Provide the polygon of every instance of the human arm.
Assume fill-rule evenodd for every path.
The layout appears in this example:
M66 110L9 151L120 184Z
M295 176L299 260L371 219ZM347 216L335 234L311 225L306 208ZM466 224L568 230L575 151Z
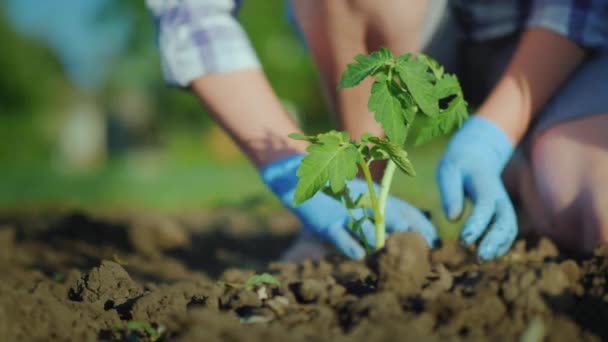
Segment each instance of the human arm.
M236 142L258 168L269 163L291 155L305 152L306 143L288 138L288 134L300 131L298 126L291 119L274 93L262 71L257 69L208 75L194 80L192 84L192 90L202 101L215 119Z
M209 7L190 9L185 1L167 1L157 3L173 5L168 7L160 6L155 13L159 24L160 48L166 78L170 83L190 88L209 110L214 118L235 140L256 165L264 182L283 204L298 216L305 227L316 235L334 244L343 253L353 258L361 258L364 254L361 244L347 231L348 213L337 201L321 192L299 207L293 207L293 194L297 181L296 171L305 150L304 142L288 139L287 134L300 131L286 113L270 86L257 61L242 29L232 16L233 7L227 6L228 1L200 1L195 3L217 3L219 7L210 12ZM431 244L437 239L434 229L421 213L398 199L390 198L387 206L394 206L396 214L387 218L387 231L406 230L420 230ZM358 179L348 184L355 190L366 184ZM195 17L193 13L204 13L202 18Z
M509 138L513 145L517 145L527 130L532 119L560 86L585 58L585 49L566 37L546 28L531 28L524 32L511 62L493 90L478 110L479 115L491 121L502 129Z
M498 83L479 109L479 115L468 120L463 127L451 140L439 164L437 179L446 216L454 220L461 215L465 195L473 201L473 209L461 232L461 241L468 246L479 240L478 253L482 259L487 260L505 254L517 234L517 223L515 211L499 176L511 156L514 146L520 142L534 117L584 59L586 54L597 42L594 35L590 41L580 37L576 32L568 31L572 26L554 21L556 10L564 10L565 6L560 0L542 7L537 5L511 61ZM588 18L593 21L594 13L589 13Z

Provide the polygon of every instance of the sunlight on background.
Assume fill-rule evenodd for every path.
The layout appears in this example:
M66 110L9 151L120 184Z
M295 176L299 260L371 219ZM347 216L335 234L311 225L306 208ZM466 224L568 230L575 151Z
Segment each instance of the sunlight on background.
M3 210L45 207L82 208L93 210L127 210L194 211L219 205L246 203L252 198L260 198L272 205L278 205L262 185L255 170L225 135L212 122L195 98L184 91L166 87L163 81L154 40L154 25L142 1L98 0L56 0L47 2L35 0L10 0L0 4L0 37L4 45L0 56L0 133L4 140L0 148L0 205ZM333 122L321 96L314 67L304 47L286 20L282 0L246 2L238 16L248 32L272 85L288 109L310 133L328 128ZM397 178L393 192L437 213L437 191L433 181L435 163L441 147L441 143L412 150L411 156L419 175L416 179Z

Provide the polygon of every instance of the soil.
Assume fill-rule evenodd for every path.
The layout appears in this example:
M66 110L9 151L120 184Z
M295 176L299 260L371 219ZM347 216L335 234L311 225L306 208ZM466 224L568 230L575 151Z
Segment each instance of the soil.
M445 243L439 250L429 251L421 237L413 233L398 233L389 239L385 249L358 263L338 256L298 264L277 262L281 251L295 238L297 223L288 213L261 215L238 208L226 208L213 213L175 217L152 215L126 215L100 216L78 213L24 213L0 215L0 341L242 341L373 341L492 340L549 341L608 340L608 245L599 246L590 255L573 255L559 251L549 240L519 240L504 258L480 264L473 251L460 248L456 243ZM249 277L266 271L279 280L280 285L243 286Z

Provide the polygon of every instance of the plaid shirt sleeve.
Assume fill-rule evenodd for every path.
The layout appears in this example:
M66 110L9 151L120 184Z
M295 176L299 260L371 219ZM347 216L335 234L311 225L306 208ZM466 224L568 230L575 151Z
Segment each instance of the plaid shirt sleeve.
M260 64L245 32L234 16L240 2L239 0L146 0L148 7L154 16L157 29L157 42L159 46L163 72L166 80L169 84L187 88L193 80L211 73L220 73L253 68L260 68Z
M526 27L542 27L556 32L572 40L581 46L588 48L603 48L608 47L608 0L536 0L532 2L529 15L526 22Z

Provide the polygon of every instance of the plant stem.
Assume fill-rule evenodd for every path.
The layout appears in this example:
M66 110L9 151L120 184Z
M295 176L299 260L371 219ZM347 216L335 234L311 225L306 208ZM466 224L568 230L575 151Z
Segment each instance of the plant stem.
M376 251L384 246L385 236L385 228L384 211L380 209L378 199L377 199L373 181L369 167L365 161L366 160L361 159L358 163L363 173L368 186L368 188L374 216L375 227Z
M386 205L390 189L395 172L397 168L396 164L391 160L389 159L381 181L379 197L379 208L380 212L384 215L386 211Z
M383 218L382 226L380 234L378 231L380 227L376 226L376 248L379 249L384 246L385 238L385 224L384 219L386 211L386 205L388 198L389 192L394 176L397 166L393 161L389 159L388 161L381 181L379 197L378 210L381 214Z

